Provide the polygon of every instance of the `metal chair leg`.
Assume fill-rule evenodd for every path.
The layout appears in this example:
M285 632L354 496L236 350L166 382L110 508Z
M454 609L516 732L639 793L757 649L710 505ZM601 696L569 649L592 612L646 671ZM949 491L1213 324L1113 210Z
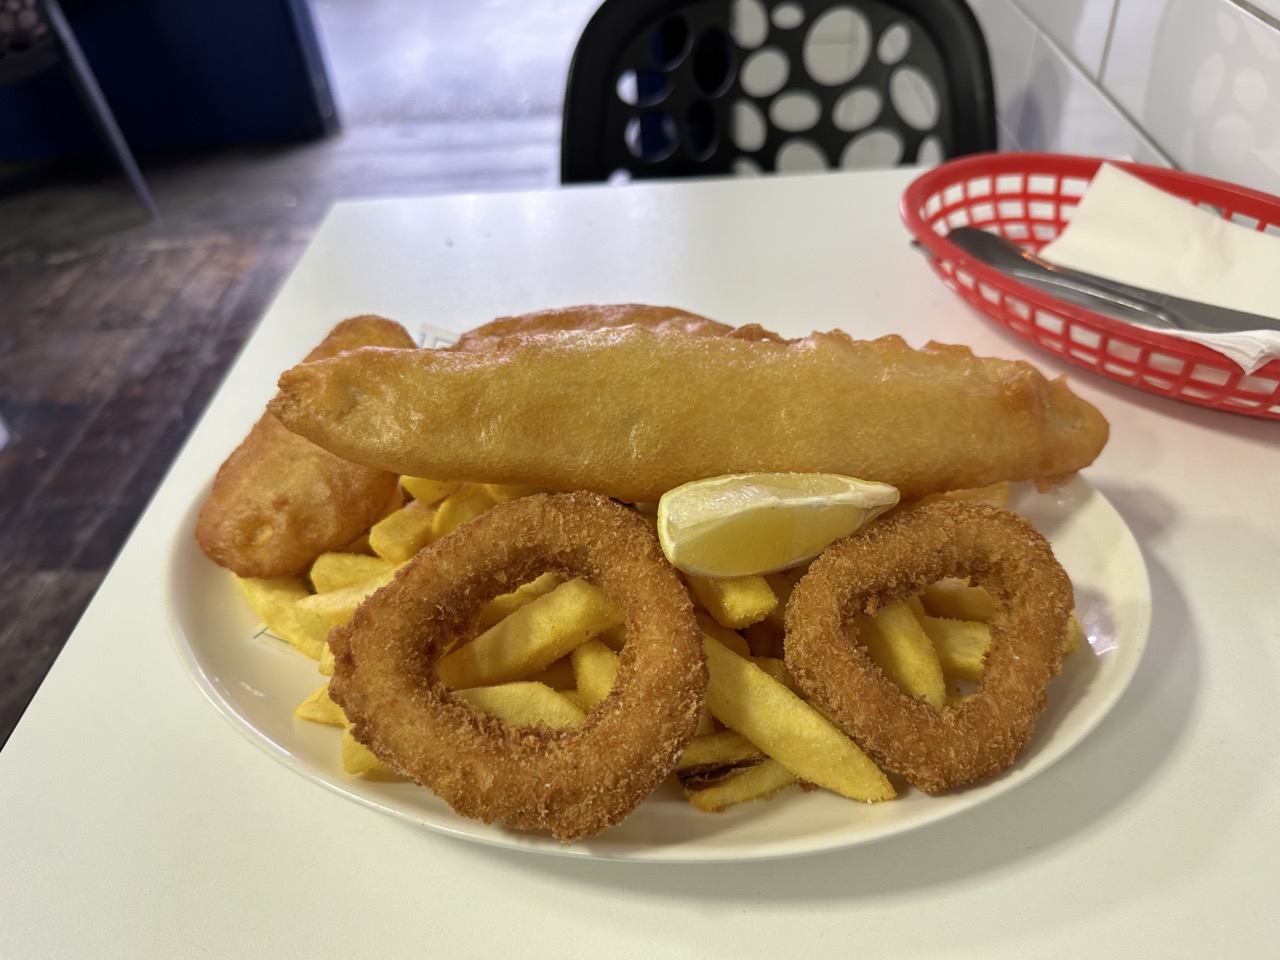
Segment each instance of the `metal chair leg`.
M74 84L89 110L102 135L106 139L150 218L157 219L159 214L153 198L90 67L65 17L57 0L44 0L44 6L50 22L64 50Z

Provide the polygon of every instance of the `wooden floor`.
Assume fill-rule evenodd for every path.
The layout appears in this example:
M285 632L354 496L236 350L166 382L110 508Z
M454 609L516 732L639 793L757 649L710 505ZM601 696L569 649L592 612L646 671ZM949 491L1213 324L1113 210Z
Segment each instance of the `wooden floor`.
M140 159L162 215L149 223L119 174L104 159L0 170L0 620L0 745L7 739L211 394L333 201L346 198L553 187L557 182L560 103L569 54L595 0L536 5L500 0L317 0L316 5L345 126L340 136L316 144L236 148L213 156Z

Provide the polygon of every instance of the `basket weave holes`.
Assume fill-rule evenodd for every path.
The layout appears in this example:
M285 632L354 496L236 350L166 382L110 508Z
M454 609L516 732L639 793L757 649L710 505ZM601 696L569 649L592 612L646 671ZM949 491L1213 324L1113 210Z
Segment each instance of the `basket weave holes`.
M1229 380L1229 372L1223 369L1209 366L1202 364L1196 364L1190 374L1192 380L1202 383L1225 387Z
M1028 179L1027 192L1032 194L1047 195L1056 195L1058 191L1058 178L1051 174L1033 174Z
M1002 194L1023 194L1024 177L1020 174L1002 174L997 177L996 184L996 192Z
M971 198L986 197L991 195L992 191L992 181L990 177L971 178L966 185L967 195Z

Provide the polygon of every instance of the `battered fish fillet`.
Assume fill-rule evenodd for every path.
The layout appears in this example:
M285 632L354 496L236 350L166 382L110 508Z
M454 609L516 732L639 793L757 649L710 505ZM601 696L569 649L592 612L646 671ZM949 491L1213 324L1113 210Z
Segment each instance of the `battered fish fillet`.
M525 338L496 353L360 350L333 359L301 364L281 376L279 393L269 408L287 427L345 458L379 468L430 477L589 490L627 501L653 501L682 482L728 473L781 471L832 472L894 484L908 500L938 491L1029 479L1051 485L1091 463L1107 441L1108 424L1095 408L1024 362L977 358L967 347L932 344L915 351L897 336L859 342L838 331L789 342L694 335L627 326Z
M508 347L520 338L560 334L565 332L609 329L624 326L638 326L656 333L679 332L697 336L726 336L742 339L786 342L779 335L756 324L735 327L673 307L662 307L639 304L608 304L604 305L583 305L550 309L511 317L502 317L462 334L452 349L465 352L490 352Z
M550 309L516 316L501 317L461 335L452 349L467 352L482 352L500 349L514 337L552 334L575 330L605 329L628 325L643 326L655 332L678 331L696 335L723 336L733 333L734 327L677 308L636 304L608 304L604 305L584 305Z
M303 571L319 553L345 546L369 528L397 490L398 474L344 460L286 429L272 414L265 413L220 468L196 522L196 540L210 559L244 577L268 578ZM375 316L361 316L340 322L305 361L320 361L359 347L414 348L415 343L400 324Z

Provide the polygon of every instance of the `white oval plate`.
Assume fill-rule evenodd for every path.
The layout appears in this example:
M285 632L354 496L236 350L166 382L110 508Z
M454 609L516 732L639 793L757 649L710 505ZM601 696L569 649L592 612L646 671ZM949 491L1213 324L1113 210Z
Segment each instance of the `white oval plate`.
M204 558L192 535L199 499L189 512L171 550L166 612L175 643L190 673L220 711L249 739L292 770L348 798L443 833L497 846L577 857L663 862L706 862L777 858L838 849L884 839L942 820L992 800L1048 768L1084 738L1114 706L1136 672L1150 628L1151 602L1147 570L1132 534L1115 509L1086 481L1078 478L1049 495L1019 490L1010 506L1033 521L1048 538L1075 585L1076 612L1090 643L1065 660L1062 672L1050 685L1048 703L1031 741L1016 764L995 779L936 798L911 789L892 802L862 805L823 791L784 790L770 801L746 804L719 814L703 814L688 804L675 784L665 784L620 825L568 847L543 834L518 832L461 818L430 792L411 783L354 778L340 771L339 730L292 717L293 708L324 680L314 663L262 630L226 571Z

